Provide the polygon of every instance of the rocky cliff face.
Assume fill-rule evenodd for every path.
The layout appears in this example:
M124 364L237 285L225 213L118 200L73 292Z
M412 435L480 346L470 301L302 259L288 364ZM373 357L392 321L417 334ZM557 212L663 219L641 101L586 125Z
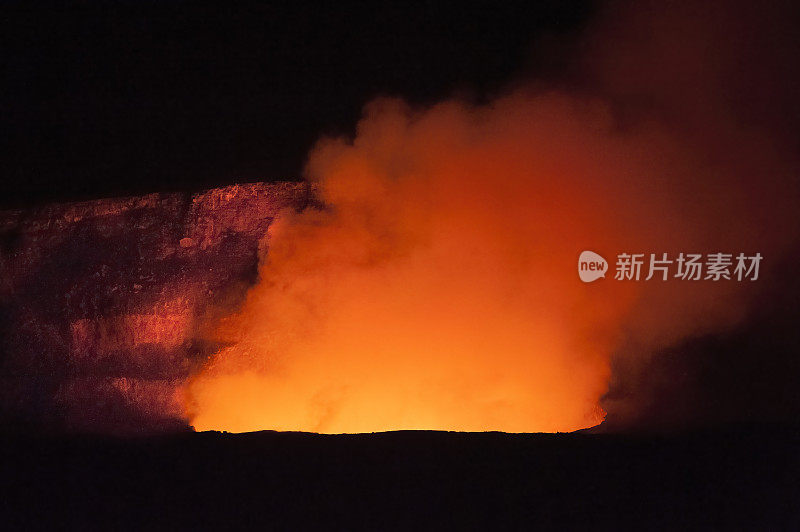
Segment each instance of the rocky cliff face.
M203 325L236 307L256 278L259 252L271 220L284 208L302 208L309 200L309 187L301 183L235 185L194 195L166 194L55 205L27 211L0 211L0 424L19 427L120 432L144 432L186 427L175 393L191 368L219 348L202 340Z

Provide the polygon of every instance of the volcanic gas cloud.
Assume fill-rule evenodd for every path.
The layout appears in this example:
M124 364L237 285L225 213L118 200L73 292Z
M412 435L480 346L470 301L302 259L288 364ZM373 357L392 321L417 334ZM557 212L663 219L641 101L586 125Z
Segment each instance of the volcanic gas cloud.
M790 197L785 159L764 129L751 128L730 110L719 69L728 65L721 33L703 36L702 55L677 30L685 19L636 12L640 25L654 32L642 49L614 63L616 40L591 52L592 82L567 91L520 84L484 104L455 99L419 108L398 99L380 98L367 105L354 138L323 139L310 154L306 176L316 184L321 206L283 214L270 229L257 283L243 306L206 334L225 345L190 381L185 390L187 416L197 430L303 430L331 433L410 429L533 431L567 431L595 425L605 418L600 399L608 388L612 356L621 353L639 360L690 335L722 329L740 320L757 282L614 281L613 274L592 284L581 284L576 273L577 254L588 248L614 261L618 253L762 253L762 279L788 240ZM691 31L713 21L713 10L694 16ZM673 50L664 43L685 43Z

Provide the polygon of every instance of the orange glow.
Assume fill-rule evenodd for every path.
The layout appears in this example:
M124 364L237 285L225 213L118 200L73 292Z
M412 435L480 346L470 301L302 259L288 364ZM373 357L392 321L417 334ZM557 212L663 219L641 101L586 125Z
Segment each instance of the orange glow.
M569 431L595 425L604 418L599 401L608 386L611 356L625 338L646 350L702 329L735 320L739 312L728 285L617 282L612 275L589 286L580 282L575 269L579 252L589 248L614 262L617 253L694 251L746 243L704 220L725 219L734 227L747 228L746 197L734 191L719 192L721 175L706 171L658 129L644 125L634 134L616 133L608 109L599 103L520 91L481 107L450 101L422 111L411 111L401 101L381 99L369 105L354 140L323 140L312 153L307 170L327 208L284 213L271 227L258 284L251 289L245 305L208 334L226 346L191 379L185 390L186 413L196 430L298 430L331 433L410 429L532 431Z

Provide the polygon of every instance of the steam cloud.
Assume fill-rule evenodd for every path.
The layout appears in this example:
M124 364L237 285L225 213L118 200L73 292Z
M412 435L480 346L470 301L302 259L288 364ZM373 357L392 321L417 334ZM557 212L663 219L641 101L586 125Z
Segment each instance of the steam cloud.
M483 105L457 99L417 108L397 98L378 98L367 105L354 138L322 139L309 156L306 176L316 184L322 206L284 214L271 228L257 283L243 307L208 334L229 345L192 378L185 391L187 416L196 428L238 431L264 429L351 432L403 429L566 431L595 425L604 419L603 408L619 418L637 416L637 403L605 400L610 382L633 377L653 353L697 335L724 330L741 322L760 283L668 281L580 283L574 270L579 252L588 248L613 261L618 253L762 253L762 278L767 278L795 235L790 125L772 107L792 104L777 81L784 74L782 61L771 55L782 35L754 32L781 20L776 13L676 5L669 11L612 8L588 36L580 75L554 88L535 83L518 84Z

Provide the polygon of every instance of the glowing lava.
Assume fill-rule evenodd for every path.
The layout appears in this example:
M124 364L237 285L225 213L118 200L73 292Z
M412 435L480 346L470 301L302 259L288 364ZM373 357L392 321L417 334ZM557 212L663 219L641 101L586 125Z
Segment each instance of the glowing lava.
M727 297L731 285L616 282L610 278L588 285L580 282L574 269L579 251L588 248L610 257L623 250L672 251L727 244L732 233L702 222L712 216L746 227L742 195L713 196L720 177L707 173L661 131L647 126L630 135L616 132L606 107L597 103L520 91L481 108L451 101L416 113L394 99L371 103L354 141L328 139L313 151L307 170L327 207L282 215L271 229L258 284L250 291L246 304L210 334L227 345L191 381L186 390L186 412L195 428L240 431L261 429L356 432L402 429L565 431L591 426L603 420L598 401L608 386L610 358L623 335L646 351L701 328L735 319L736 308Z

